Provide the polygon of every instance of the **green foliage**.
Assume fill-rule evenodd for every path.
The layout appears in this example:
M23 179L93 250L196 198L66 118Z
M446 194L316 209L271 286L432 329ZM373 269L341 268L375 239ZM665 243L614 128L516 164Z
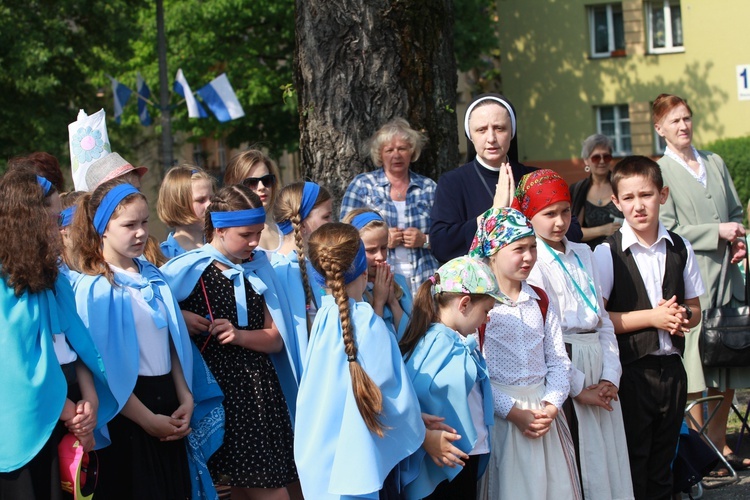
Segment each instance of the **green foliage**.
M141 1L111 0L104 2L93 2L78 0L34 1L5 0L0 7L0 148L0 167L4 168L5 161L10 157L35 151L47 151L59 157L62 163L68 162L68 136L67 125L75 119L79 107L91 112L98 110L101 105L96 98L96 88L89 79L92 69L101 65L103 52L119 60L129 57L129 39Z
M222 124L213 117L201 120L188 118L186 107L177 94L171 97L173 130L190 132L195 137L225 137L230 148L244 142L261 143L275 153L296 148L299 135L296 99L286 99L292 90L286 86L293 80L294 24L294 0L164 0L168 58L168 76L170 88L177 70L181 67L194 92L222 73L226 73L245 111L245 117ZM141 35L133 41L134 56L119 68L119 75L128 75L128 81L134 82L136 70L141 72L157 100L159 91L156 40L155 7L142 10L139 23ZM137 125L136 112L125 110L129 115L127 125ZM150 108L153 117L159 115L158 109Z
M454 0L455 25L454 30L454 50L459 71L469 72L478 92L500 91L500 72L499 65L500 61L499 42L497 37L498 21L498 8L496 0Z
M718 140L707 145L704 149L718 154L724 161L728 167L740 199L744 205L750 198L750 136L745 137L725 139Z

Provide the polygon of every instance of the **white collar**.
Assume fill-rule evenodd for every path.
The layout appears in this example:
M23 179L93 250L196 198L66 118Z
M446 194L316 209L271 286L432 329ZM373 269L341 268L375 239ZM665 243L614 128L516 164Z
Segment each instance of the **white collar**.
M649 247L646 246L639 241L635 233L626 220L625 220L620 230L622 234L622 252L635 245L641 246L643 248L654 248L661 240L665 239L673 245L673 240L661 222L658 223L658 230L657 237L654 243Z

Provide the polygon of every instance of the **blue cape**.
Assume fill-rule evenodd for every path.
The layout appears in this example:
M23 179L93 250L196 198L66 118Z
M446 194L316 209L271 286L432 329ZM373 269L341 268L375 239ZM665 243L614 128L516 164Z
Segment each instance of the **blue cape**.
M186 253L186 252L177 241L174 237L174 233L169 233L169 234L166 240L160 244L160 248L163 254L169 259L177 256Z
M254 252L252 261L239 265L233 263L210 244L206 244L202 247L188 252L169 261L161 269L168 283L175 292L177 302L186 299L197 283L205 270L214 261L218 261L230 268L222 273L234 282L238 319L239 325L247 325L248 317L244 277L258 294L263 295L267 306L284 342L285 350L270 355L278 376L293 423L295 418L295 404L301 368L295 354L300 352L294 328L294 322L286 300L281 298L283 287L278 281L265 252L259 251Z
M189 337L181 312L173 294L160 271L152 264L143 258L135 259L144 283L156 291L162 299L167 312L167 324L171 339L180 362L186 382L192 393L195 405L191 421L191 428L199 431L198 435L186 440L194 498L216 498L211 482L200 481L200 477L209 475L205 462L219 446L213 439L223 433L223 410L220 405L223 397L213 377L200 356L194 358L195 347ZM75 284L76 304L81 318L91 331L95 342L101 353L106 368L111 377L111 385L119 406L117 412L121 411L133 391L138 375L139 361L139 351L132 310L130 295L115 276L118 286L112 286L104 276L81 275Z
M411 315L413 304L413 300L410 288L404 276L399 274L394 274L394 281L401 287L403 294L399 301L404 313L398 325L394 329L394 321L393 313L389 305L386 302L383 312L383 319L386 325L396 337L397 343L401 340L408 324ZM365 301L367 301L367 297L364 297Z
M62 332L79 358L91 371L99 401L97 429L101 429L116 414L117 404L108 385L103 363L89 333L75 312L73 292L65 276L60 274L55 283L55 289L36 293L25 293L17 298L4 279L0 281L0 324L5 325L0 335L0 363L3 369L3 382L0 386L0 425L4 432L3 444L0 448L0 473L18 469L33 459L49 438L59 418L66 398L67 384L55 354L53 344L53 334ZM98 431L95 437L99 449L109 442Z
M484 403L484 423L489 426L493 425L493 402L490 381L485 362L475 345L466 345L457 332L440 323L433 323L409 357L405 359L405 366L418 397L422 412L446 418L445 423L455 429L462 438L452 444L468 454L477 442L477 433L472 420L468 402L469 395L476 382L479 381ZM405 487L407 499L427 497L445 479L451 480L460 472L461 467L437 467L425 453L412 456L404 464L408 470L418 469L418 478ZM479 464L478 478L484 473L488 460L488 454L483 456Z
M386 477L399 462L421 448L425 433L417 398L410 383L395 339L368 303L350 301L351 314L358 351L358 361L382 392L383 400L382 424L386 427L382 438L368 430L359 412L352 389L348 363L343 344L338 308L332 296L325 296L313 325L297 403L297 419L295 427L295 459L305 497L318 500L335 499L350 496L376 499Z
M283 283L285 288L284 298L286 299L292 317L297 339L298 352L293 354L297 373L301 376L302 369L306 355L309 337L307 319L307 311L304 291L297 253L293 251L286 256L277 252L272 254L271 262L279 283ZM324 291L314 280L309 280L316 305L319 309ZM312 276L310 262L306 260L308 277Z

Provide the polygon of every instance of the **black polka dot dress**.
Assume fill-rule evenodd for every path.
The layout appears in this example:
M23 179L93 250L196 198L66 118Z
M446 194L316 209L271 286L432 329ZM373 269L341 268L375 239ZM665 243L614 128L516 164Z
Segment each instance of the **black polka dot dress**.
M298 478L293 459L293 437L289 413L275 369L268 355L238 346L226 344L222 345L213 337L197 336L192 338L200 350L205 345L202 354L225 395L224 404L226 415L224 443L210 459L208 465L214 483L238 487L267 488L284 487ZM249 325L238 325L233 283L214 265L209 265L202 275L214 319L226 318L237 328L244 330L262 329L264 324L265 300L245 281ZM191 293L180 305L181 308L208 318L208 309L200 280Z

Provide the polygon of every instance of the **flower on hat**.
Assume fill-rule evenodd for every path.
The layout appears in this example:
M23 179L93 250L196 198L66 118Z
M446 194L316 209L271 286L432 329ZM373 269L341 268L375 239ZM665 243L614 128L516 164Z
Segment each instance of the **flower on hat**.
M109 152L107 145L103 140L101 132L89 126L79 128L71 139L71 148L79 164L89 163L95 159L102 157L105 152Z

